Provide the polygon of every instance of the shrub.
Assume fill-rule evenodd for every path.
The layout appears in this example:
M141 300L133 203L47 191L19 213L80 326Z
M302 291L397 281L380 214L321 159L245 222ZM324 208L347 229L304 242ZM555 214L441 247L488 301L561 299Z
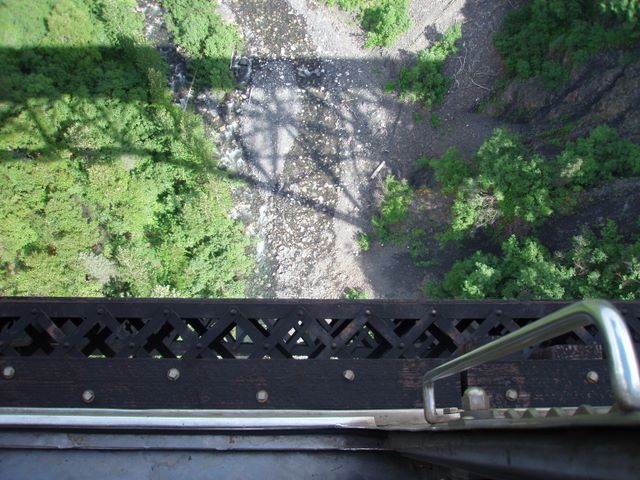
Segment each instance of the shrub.
M586 227L582 234L574 237L572 248L567 252L553 256L534 239L528 238L519 241L513 236L503 243L501 256L478 251L468 258L455 263L441 282L433 282L425 286L425 293L434 298L482 299L487 298L510 299L559 299L602 298L631 300L640 298L640 240L626 242L619 234L614 221L610 221L596 233Z
M371 237L367 234L363 232L359 232L357 236L357 243L361 251L365 252L369 250L371 246Z
M550 181L543 157L527 152L519 137L503 129L497 129L482 145L471 162L466 162L458 150L452 148L439 160L432 161L437 179L442 183L443 191L455 195L455 200L453 205L450 238L461 238L464 232L494 224L500 219L508 230L521 222L534 225L552 213L552 203L550 195Z
M343 298L347 300L365 300L368 298L366 293L363 289L357 288L347 288L344 293Z
M429 108L441 101L448 91L451 82L444 76L443 71L444 62L448 56L458 51L457 42L462 36L461 24L455 24L448 29L440 40L435 42L433 46L418 53L416 61L413 66L401 69L398 79L387 86L386 91L398 90L401 98L408 101L421 103L424 107Z
M573 276L573 270L555 263L545 248L532 238L519 241L513 235L502 244L502 253L501 257L481 252L477 252L467 259L456 262L441 283L426 284L425 293L432 298L480 299L488 298L501 299L559 299L565 297L567 281Z
M605 182L617 177L632 175L640 175L640 146L627 141L621 138L616 130L605 125L602 125L594 129L589 137L579 139L574 143L568 144L566 148L555 160L555 167L559 172L563 183L583 187Z
M196 76L196 83L203 86L226 91L232 89L235 85L235 79L229 67L230 60L235 51L240 50L242 44L240 35L235 26L225 24L215 10L215 5L209 0L162 0L162 4L166 11L165 18L168 30L172 33L177 43L187 51L192 75Z
M510 12L505 18L500 30L494 37L494 44L504 60L509 72L513 75L523 78L541 75L549 87L559 84L566 79L572 66L583 62L592 54L602 49L630 46L640 35L637 25L638 1L605 0L598 3L585 0L535 0ZM616 16L620 20L612 21Z
M362 27L367 33L367 39L364 46L371 48L377 46L387 47L391 46L398 37L410 27L411 22L408 11L408 0L327 0L327 5L333 5L337 4L344 10L357 12Z
M384 197L380 209L380 214L376 216L372 219L372 223L379 238L385 240L394 238L394 233L391 228L402 223L407 217L409 212L409 208L414 198L414 194L406 180L397 180L394 176L390 175L385 178L384 193Z
M411 21L408 12L408 0L378 0L374 6L365 8L362 13L362 27L367 33L367 39L364 46L369 47L377 46L388 47L405 31L409 28Z
M620 234L614 221L610 220L597 233L585 228L581 235L574 237L572 249L565 255L566 261L576 274L569 285L570 296L577 298L606 298L628 300L638 299L640 295L640 239L627 243Z
M430 117L432 128L437 129L441 126L441 120L437 113L435 112L431 112L431 116Z
M621 176L640 174L640 146L621 138L615 129L605 126L595 128L589 137L567 143L562 153L550 160L528 150L517 135L499 128L484 142L472 159L466 161L457 148L449 149L442 158L431 160L430 164L435 170L436 179L441 183L443 191L454 196L450 231L442 239L460 239L470 231L491 225L499 227L496 232L513 231L538 225L556 210L570 208L577 189L593 186Z

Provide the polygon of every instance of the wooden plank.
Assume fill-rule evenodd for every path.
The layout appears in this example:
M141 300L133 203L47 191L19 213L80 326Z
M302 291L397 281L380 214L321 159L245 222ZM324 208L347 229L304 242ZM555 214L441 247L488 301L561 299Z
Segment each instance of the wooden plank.
M0 358L0 368L10 365L16 370L12 379L0 379L0 406L45 407L147 408L204 409L363 409L422 408L421 384L423 373L443 362L439 360L249 360L91 359L33 358ZM460 406L460 384L456 377L439 382L436 397L440 406ZM82 392L88 389L95 393L95 400L88 405L82 401ZM171 382L166 375L170 368L179 368L180 378ZM267 390L268 401L260 404L256 398L258 390ZM355 376L351 382L344 377L345 370L351 370Z
M492 407L500 408L515 407L533 407L576 406L587 404L596 406L611 405L613 401L607 363L603 360L537 360L533 361L515 361L490 363L468 370L466 382L469 386L483 387L490 395ZM600 379L594 384L588 382L586 376L589 371L596 371ZM506 392L510 389L516 390L518 397L516 401L507 401Z

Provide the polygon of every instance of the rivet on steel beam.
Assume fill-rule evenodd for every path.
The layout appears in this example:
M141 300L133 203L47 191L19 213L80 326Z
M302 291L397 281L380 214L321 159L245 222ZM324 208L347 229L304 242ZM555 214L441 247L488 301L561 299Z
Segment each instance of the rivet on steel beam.
M63 342L63 347L66 349L70 348L70 343L68 341L64 341L66 342Z
M437 310L436 309L432 309L431 311L431 315L434 316L438 315L437 314Z
M259 403L266 403L268 400L268 393L266 390L262 389L263 390L259 390L256 395L256 398Z
M130 350L131 349L135 348L135 343L133 342L129 342L128 347L129 345Z
M197 349L201 349L203 348L203 344L201 342L197 342L199 343L196 343L196 347Z
M5 366L3 369L3 377L8 380L14 377L15 373L15 371L14 367L10 366Z
M348 369L344 371L343 372L342 374L345 379L351 382L352 380L353 382L355 378L355 374L353 370Z
M102 315L104 312L103 308L98 308L97 310L97 314L100 315Z
M176 368L170 368L167 372L167 378L171 381L176 381L179 379L180 375L180 371Z
M301 309L299 309L297 313L299 315L297 316L302 316L304 315L304 311Z
M404 342L400 342L398 345L398 346L400 349L404 349L405 348L405 344Z
M270 348L270 344L267 342L266 341L263 345L263 347L266 351L267 350Z
M370 309L366 309L364 313L365 313L366 316L371 316L372 313Z
M598 383L599 379L599 374L595 371L592 370L587 372L586 377L587 382L593 384Z
M31 310L31 313L34 315L38 314L37 313L37 308L36 310L35 308Z
M230 311L231 316L232 315L236 315L237 314L237 310L234 308L233 307Z
M82 400L86 403L91 403L94 401L95 397L95 393L91 390L85 390L82 394Z
M163 311L163 315L167 316L168 314L169 316L169 311L168 309L164 309Z
M496 315L497 316L502 316L503 312L501 309L499 309L495 311Z
M517 390L513 389L509 389L505 392L505 396L507 400L513 402L517 400L518 398L518 394Z
M336 349L338 346L336 342L332 342L331 344L331 348L334 349Z

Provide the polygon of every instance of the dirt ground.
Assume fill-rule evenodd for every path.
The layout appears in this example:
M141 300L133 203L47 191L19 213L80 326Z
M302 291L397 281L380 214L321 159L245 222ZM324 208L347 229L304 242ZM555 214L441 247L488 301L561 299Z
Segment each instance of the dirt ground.
M490 94L502 72L500 61L490 41L507 9L514 5L509 1L413 0L410 7L413 26L389 49L363 49L364 35L352 15L313 0L221 0L221 14L239 26L246 43L245 55L252 60L252 74L245 90L228 99L224 109L220 152L224 162L250 182L236 191L235 216L246 222L249 233L255 236L257 265L247 293L249 297L308 298L341 298L346 288L362 288L369 298L420 298L423 282L439 274L437 268L417 268L405 249L375 244L368 252L361 252L356 240L358 232L371 230L371 219L379 202L384 178L390 174L409 176L414 160L424 154L435 157L454 145L471 154L494 128L501 125L499 120L475 112L479 104ZM444 102L434 110L442 123L436 130L431 125L429 112L384 93L383 88L418 50L426 47L454 22L463 22L463 36L459 53L447 61L446 72L454 82ZM423 189L430 207L426 213L436 223L445 219L447 202L434 190ZM424 120L415 121L414 112L420 112Z

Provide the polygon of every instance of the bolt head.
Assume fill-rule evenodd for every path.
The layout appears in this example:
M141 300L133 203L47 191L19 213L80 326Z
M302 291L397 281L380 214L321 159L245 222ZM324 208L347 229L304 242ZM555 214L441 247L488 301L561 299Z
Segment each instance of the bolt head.
M488 396L486 392L483 388L477 387L470 387L465 390L462 399L463 408L465 412L469 411L482 410L486 410L490 409L490 405Z
M599 380L599 375L596 371L590 370L592 371L587 372L586 377L587 382L593 384L597 383Z
M507 400L513 402L517 400L518 398L518 394L517 390L513 389L509 389L505 392L505 396Z
M355 374L353 370L348 369L344 371L343 372L343 377L348 381L354 381L355 377Z
M94 401L95 397L95 393L91 390L85 390L82 394L82 400L86 403L91 403Z
M256 398L259 403L266 403L268 400L268 393L266 390L262 389L263 390L259 390L256 395Z
M167 372L167 378L171 381L176 381L179 379L180 375L180 371L176 368L170 368Z
M9 379L13 378L15 374L15 370L14 367L10 366L5 366L3 369L3 377L8 380Z

